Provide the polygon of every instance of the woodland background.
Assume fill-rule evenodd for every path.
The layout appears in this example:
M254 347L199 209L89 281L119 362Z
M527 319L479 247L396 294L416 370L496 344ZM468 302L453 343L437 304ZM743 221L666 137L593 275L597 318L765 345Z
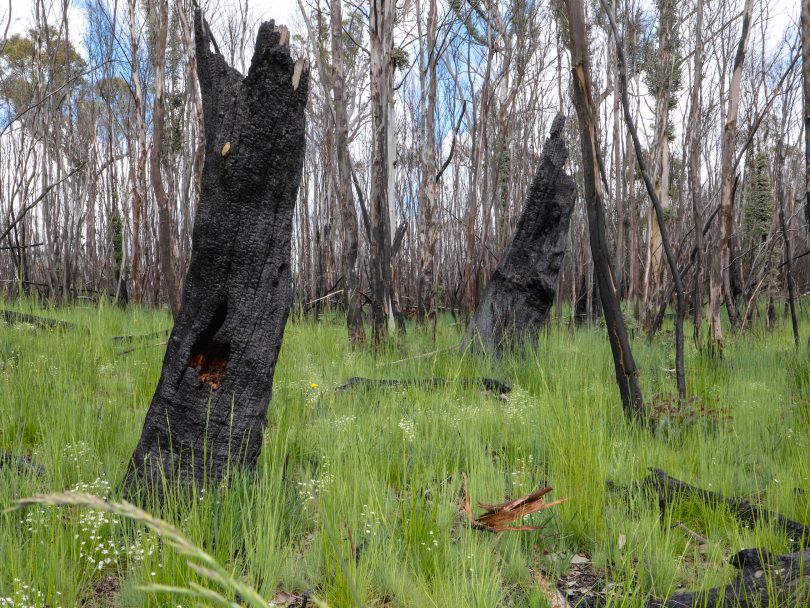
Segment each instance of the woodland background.
M385 285L389 327L408 314L425 318L442 309L469 317L516 224L549 127L558 109L568 115L569 169L583 192L577 121L571 99L565 9L558 0L410 0L386 5L381 15L363 3L301 0L292 45L312 66L307 122L307 149L292 242L296 305L316 315L331 304L360 307L377 299L376 285ZM78 4L35 0L26 31L12 35L7 26L0 43L0 275L6 296L29 294L58 301L102 297L176 306L188 258L203 155L202 109L195 71L191 3L184 0L91 0ZM773 322L786 293L786 259L796 257L792 274L798 296L809 290L808 249L803 81L798 4L784 1L660 0L656 3L612 0L627 59L630 101L688 292L688 303L699 337L711 263L723 246L717 211L724 177L732 182L732 225L723 271L724 300L733 324L743 327L764 300L768 324ZM586 9L608 231L619 292L636 324L649 328L661 301L672 296L658 230L621 115L615 44L602 4L588 1ZM573 215L554 316L561 323L593 321L600 313L582 198ZM229 62L245 73L257 20L248 1L204 6L219 47ZM740 105L730 169L722 160L724 126L734 97ZM751 26L738 91L732 76L744 15L750 12Z

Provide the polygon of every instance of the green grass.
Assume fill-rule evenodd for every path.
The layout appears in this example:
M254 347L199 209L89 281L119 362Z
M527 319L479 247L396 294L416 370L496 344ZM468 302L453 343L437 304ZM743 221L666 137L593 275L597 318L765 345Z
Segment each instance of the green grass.
M710 408L728 408L728 420L696 416L688 425L673 415L661 420L654 434L633 426L622 415L607 340L601 328L548 331L535 354L492 362L455 349L464 327L442 320L434 346L431 332L410 329L406 337L380 353L347 350L343 320L297 320L289 323L276 373L265 439L257 476L236 475L227 487L200 488L193 496L171 496L159 513L226 569L269 601L280 592L308 592L329 606L453 607L546 606L533 574L541 569L549 579L565 574L572 554L590 554L595 568L616 583L612 606L641 606L649 594L664 596L682 588L710 588L734 575L726 557L744 547L760 546L783 553L788 539L766 523L747 529L725 511L687 502L674 506L660 522L657 502L642 493L608 491L606 480L629 486L655 466L691 483L735 496L756 497L768 508L810 523L810 364L806 350L795 355L787 322L771 334L758 329L729 341L723 363L704 360L687 339L687 377L690 393ZM45 468L39 476L9 467L0 468L0 509L33 494L76 489L114 500L159 375L163 347L142 348L119 356L112 335L150 333L170 324L166 313L136 307L125 313L111 307L36 309L23 302L7 306L77 323L88 331L50 331L0 324L0 449L30 456ZM146 585L184 586L206 582L164 538L113 513L42 505L0 515L0 606L102 606L93 589L112 574L120 581L115 606L189 606L188 598L141 590ZM492 534L468 529L459 513L462 470L467 473L472 501L496 502L526 494L547 482L566 503L528 518L544 531ZM462 378L483 374L509 381L514 390L505 402L470 387L335 391L349 376L408 378ZM663 335L650 346L638 338L634 344L646 399L661 403L675 393L671 336ZM702 547L675 525L678 520L710 541ZM439 348L435 355L398 361Z

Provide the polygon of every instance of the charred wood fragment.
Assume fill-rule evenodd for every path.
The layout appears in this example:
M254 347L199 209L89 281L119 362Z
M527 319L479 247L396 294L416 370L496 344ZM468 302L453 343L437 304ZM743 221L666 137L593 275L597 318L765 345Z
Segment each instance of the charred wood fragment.
M688 592L675 595L665 600L653 599L647 603L648 608L800 608L810 605L810 548L795 553L751 561L747 558L741 559L732 558L732 563L738 565L739 571L734 580L729 584L704 591ZM758 550L744 550L750 553Z

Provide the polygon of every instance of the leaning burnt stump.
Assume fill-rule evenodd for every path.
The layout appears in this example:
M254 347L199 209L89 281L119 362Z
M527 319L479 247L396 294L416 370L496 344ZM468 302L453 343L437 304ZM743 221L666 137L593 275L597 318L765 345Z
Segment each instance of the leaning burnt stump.
M467 343L486 352L499 354L504 348L522 343L535 343L539 331L545 323L555 297L560 268L568 240L568 229L576 197L575 181L564 171L567 151L563 137L565 117L559 113L554 120L520 218L511 241L507 246L467 329Z
M199 205L194 223L191 260L185 280L181 305L166 350L161 375L127 474L126 487L131 494L142 483L160 495L161 473L172 482L222 478L231 466L253 467L260 452L276 362L292 299L290 260L292 217L300 181L305 144L304 117L309 74L302 59L295 63L290 57L288 31L269 22L261 24L247 77L227 65L210 34L208 26L198 9L195 16L196 59L203 106L206 139Z

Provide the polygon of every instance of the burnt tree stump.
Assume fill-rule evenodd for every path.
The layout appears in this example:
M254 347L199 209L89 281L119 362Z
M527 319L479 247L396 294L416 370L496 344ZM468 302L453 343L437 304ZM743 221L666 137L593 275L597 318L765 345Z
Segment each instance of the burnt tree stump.
M511 241L507 246L467 329L467 343L487 352L499 354L504 348L522 343L535 343L540 329L544 325L554 301L560 269L568 239L568 229L576 197L575 181L563 170L568 152L562 135L566 117L559 113L554 120L520 218Z
M127 473L126 488L131 493L142 483L159 494L161 472L170 480L184 482L223 478L231 465L253 468L261 447L276 361L292 299L290 262L292 218L301 176L305 144L305 109L309 75L303 60L291 60L287 28L275 28L272 21L260 25L248 74L244 77L228 65L211 38L208 25L198 9L195 15L196 56L203 107L206 142L199 204L193 228L192 254L184 285L181 307L167 345L161 375Z

